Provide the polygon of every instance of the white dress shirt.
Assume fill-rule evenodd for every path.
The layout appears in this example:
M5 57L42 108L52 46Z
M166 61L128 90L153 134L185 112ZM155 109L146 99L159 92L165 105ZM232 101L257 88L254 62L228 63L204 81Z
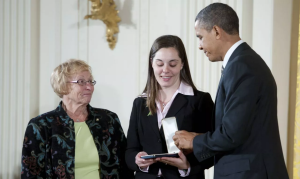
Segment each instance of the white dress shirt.
M223 67L225 68L228 62L230 57L234 51L238 46L244 42L242 39L240 40L230 47L230 49L226 52L223 62Z

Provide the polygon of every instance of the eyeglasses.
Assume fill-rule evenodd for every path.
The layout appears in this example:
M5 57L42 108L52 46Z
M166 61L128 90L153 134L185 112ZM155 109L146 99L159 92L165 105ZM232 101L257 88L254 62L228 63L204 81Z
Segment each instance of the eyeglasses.
M69 83L76 83L81 86L83 86L87 84L88 83L92 86L93 86L97 83L96 82L94 79L93 81L89 80L87 81L80 79L81 80L73 81L69 81Z

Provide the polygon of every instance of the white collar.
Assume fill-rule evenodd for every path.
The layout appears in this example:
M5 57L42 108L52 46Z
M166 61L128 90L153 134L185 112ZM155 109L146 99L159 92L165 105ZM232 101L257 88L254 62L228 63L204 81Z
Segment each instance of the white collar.
M179 87L175 93L177 92L183 94L183 95L187 95L194 96L194 92L192 87L185 83L181 81L180 85ZM139 97L147 97L147 94L146 93L142 93Z
M223 66L225 69L227 62L228 64L228 61L230 57L234 51L238 46L244 42L242 39L240 40L230 47L230 49L226 52L223 62Z
M184 95L187 95L194 96L193 88L187 84L181 81L179 88L177 89L178 93L180 93Z

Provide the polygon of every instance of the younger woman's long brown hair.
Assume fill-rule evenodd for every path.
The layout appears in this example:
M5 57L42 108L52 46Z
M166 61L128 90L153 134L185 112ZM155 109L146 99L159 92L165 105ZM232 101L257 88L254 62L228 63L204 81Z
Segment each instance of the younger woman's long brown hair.
M182 81L189 85L195 90L197 90L194 84L193 83L191 76L187 57L184 45L180 38L176 36L170 35L165 35L157 38L154 42L152 46L149 54L148 65L148 73L147 82L145 87L143 93L146 93L147 97L146 104L150 111L152 115L156 113L157 108L156 107L155 100L157 97L158 92L161 88L155 77L154 72L152 66L153 59L155 56L156 52L160 50L162 48L168 48L172 47L176 49L178 53L178 54L182 61L183 67L180 72L180 81Z

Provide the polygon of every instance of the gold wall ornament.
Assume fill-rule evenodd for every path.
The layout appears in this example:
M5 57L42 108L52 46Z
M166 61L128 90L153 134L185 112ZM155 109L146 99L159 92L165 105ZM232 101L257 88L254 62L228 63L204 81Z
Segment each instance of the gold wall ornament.
M91 15L86 15L85 18L86 19L90 18L95 20L98 19L103 21L106 25L106 35L107 41L109 44L110 49L114 49L117 40L115 36L113 35L119 32L118 24L117 23L121 21L120 17L118 15L119 11L115 10L116 6L114 1L112 0L89 0L92 2L91 9Z

